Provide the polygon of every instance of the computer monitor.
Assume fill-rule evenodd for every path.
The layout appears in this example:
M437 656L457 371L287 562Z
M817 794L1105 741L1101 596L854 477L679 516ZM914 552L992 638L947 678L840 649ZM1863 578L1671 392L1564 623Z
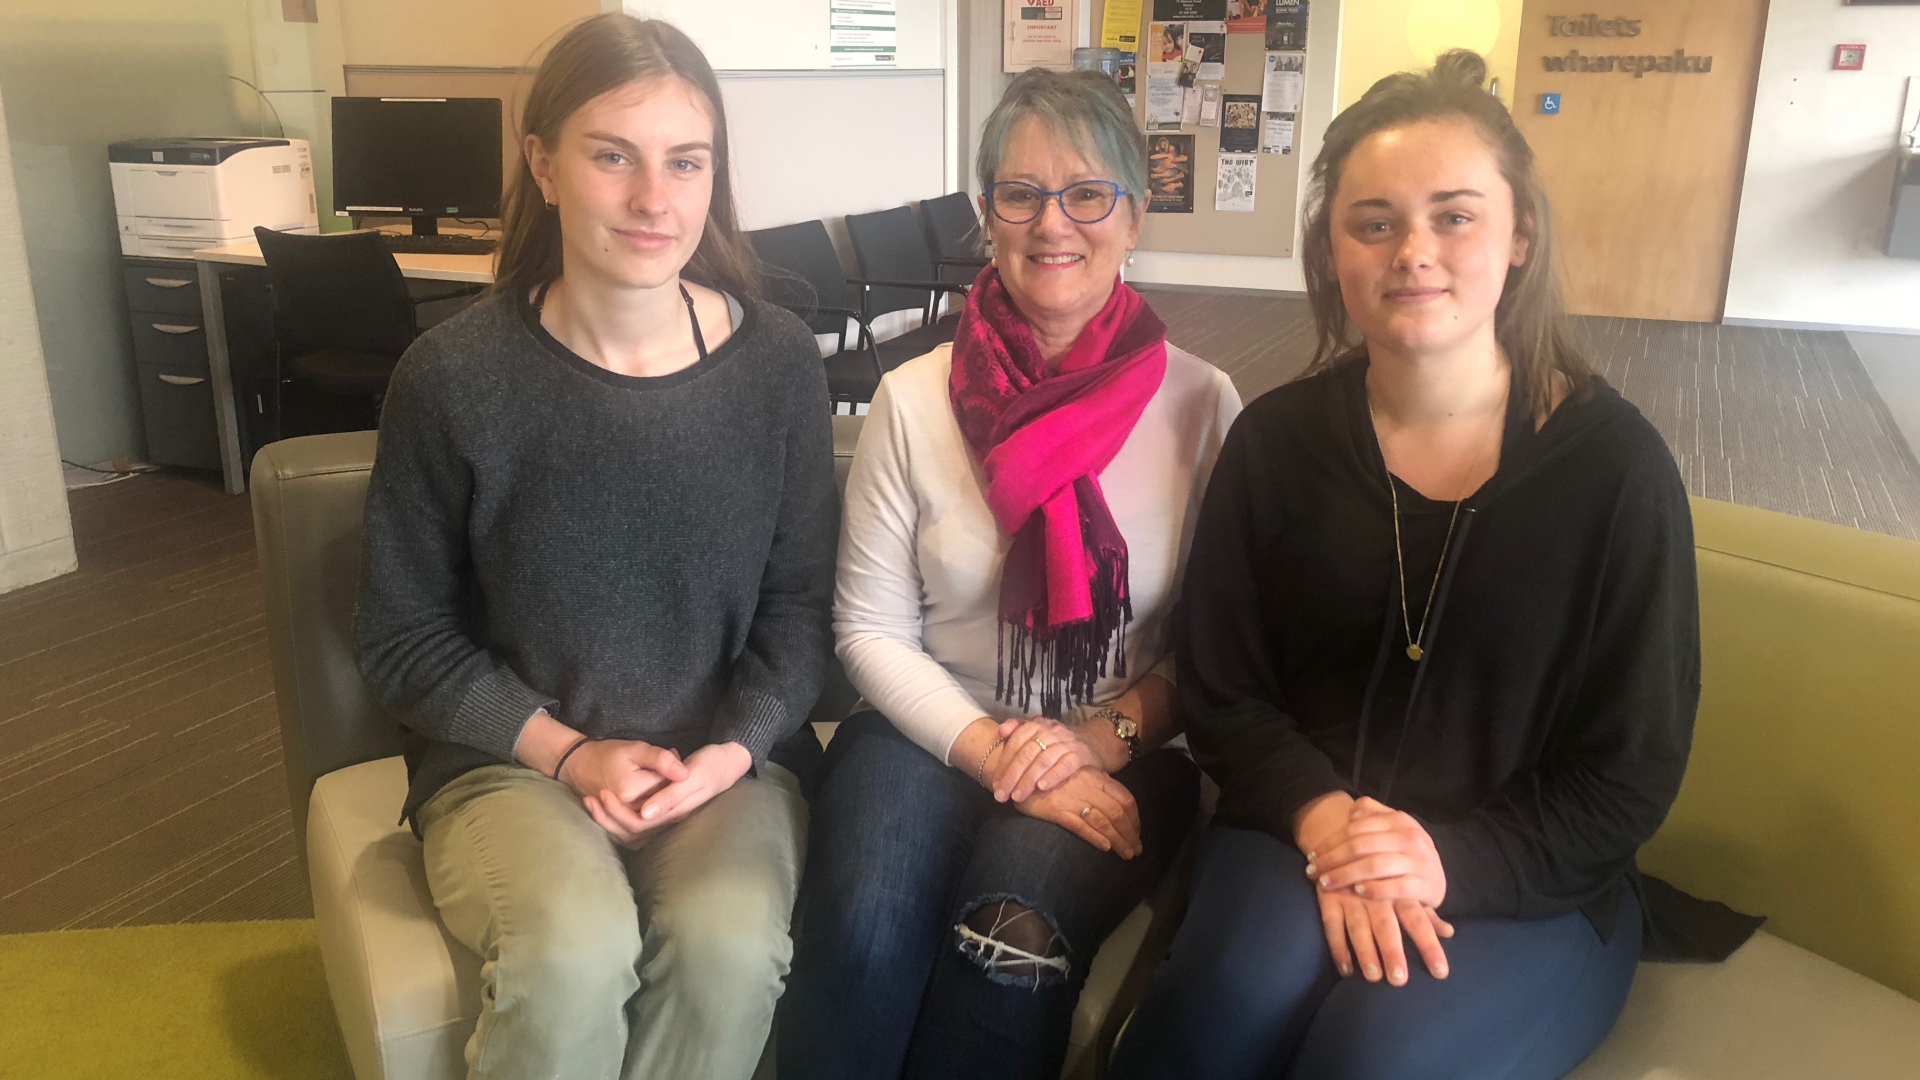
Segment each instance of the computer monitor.
M332 99L333 201L336 215L391 215L411 217L414 235L436 235L438 217L498 217L502 186L502 102L496 98L412 98L336 97Z

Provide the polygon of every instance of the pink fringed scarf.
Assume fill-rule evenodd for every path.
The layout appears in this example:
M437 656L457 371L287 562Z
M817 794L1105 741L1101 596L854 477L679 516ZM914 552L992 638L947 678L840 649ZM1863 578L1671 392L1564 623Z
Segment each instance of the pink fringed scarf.
M1112 653L1116 676L1125 677L1125 626L1131 619L1127 548L1096 479L1124 443L1163 379L1167 361L1164 325L1135 291L1117 280L1112 296L1050 373L1030 328L1013 303L993 266L980 273L957 322L949 395L962 433L987 479L986 499L1001 529L1013 537L1001 582L996 697L1024 709L1030 706L1034 672L1042 673L1041 713L1058 718L1067 707L1088 700Z

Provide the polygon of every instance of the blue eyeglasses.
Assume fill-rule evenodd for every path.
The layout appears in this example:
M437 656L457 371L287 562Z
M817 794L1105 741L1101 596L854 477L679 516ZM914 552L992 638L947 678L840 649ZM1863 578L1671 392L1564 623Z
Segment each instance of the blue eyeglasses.
M1091 180L1075 183L1053 192L1021 181L1002 181L992 184L988 190L988 206L996 217L1007 224L1025 224L1037 219L1043 212L1048 199L1056 200L1067 219L1080 224L1094 224L1104 220L1112 214L1120 197L1132 195L1111 181Z

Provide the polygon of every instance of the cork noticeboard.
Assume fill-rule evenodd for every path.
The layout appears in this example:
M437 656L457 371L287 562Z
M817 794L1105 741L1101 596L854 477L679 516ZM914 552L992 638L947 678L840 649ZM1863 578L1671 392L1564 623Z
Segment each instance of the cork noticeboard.
M1270 257L1292 257L1296 238L1301 165L1298 127L1293 154L1257 153L1255 207L1251 213L1214 211L1220 128L1186 124L1179 133L1194 136L1194 208L1192 213L1147 213L1139 242L1140 250ZM1264 38L1259 34L1227 34L1224 77L1220 84L1224 94L1260 94L1263 82ZM1148 63L1143 55L1138 59L1135 120L1144 127ZM1148 42L1147 24L1152 21L1153 0L1144 0L1139 40ZM1092 27L1102 26L1104 0L1093 0ZM1149 144L1157 132L1148 131Z

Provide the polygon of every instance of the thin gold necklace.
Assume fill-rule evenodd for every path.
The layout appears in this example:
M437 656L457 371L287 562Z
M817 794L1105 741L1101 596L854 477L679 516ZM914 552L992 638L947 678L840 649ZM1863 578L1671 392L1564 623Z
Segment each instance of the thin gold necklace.
M1391 469L1386 469L1392 512L1400 601L1408 644L1405 652L1409 659L1417 663L1423 659L1425 651L1422 646L1439 580L1446 563L1447 554L1465 496L1455 501L1448 528L1423 611L1422 619L1417 635L1412 625L1408 606L1400 518L1397 500L1397 489ZM1380 448L1384 467L1384 445L1379 436L1377 417L1369 393L1368 398L1369 417L1376 434L1376 444ZM1462 485L1486 450L1485 441L1479 451L1470 461L1460 481ZM1498 415L1505 417L1505 397Z
M1443 546L1423 613L1418 635L1413 631L1406 599L1406 586L1397 495L1393 477L1389 470L1389 486L1392 503L1397 567L1400 587L1400 604L1403 614L1403 621L1409 643L1405 651L1410 660L1417 662L1423 658L1424 652L1422 645L1438 583L1463 500L1456 500Z

